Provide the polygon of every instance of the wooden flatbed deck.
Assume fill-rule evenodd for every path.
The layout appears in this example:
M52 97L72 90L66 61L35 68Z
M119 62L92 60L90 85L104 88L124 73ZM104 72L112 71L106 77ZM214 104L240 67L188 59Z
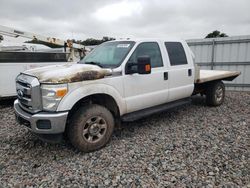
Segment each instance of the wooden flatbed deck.
M195 82L196 84L200 84L211 81L220 80L232 80L241 74L241 72L237 71L229 71L213 70L200 70L198 75L196 79L195 77Z

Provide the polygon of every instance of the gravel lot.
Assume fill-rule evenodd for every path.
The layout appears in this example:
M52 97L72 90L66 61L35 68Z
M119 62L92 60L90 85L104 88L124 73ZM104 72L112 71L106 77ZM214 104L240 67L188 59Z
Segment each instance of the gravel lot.
M124 123L121 128L116 129L111 141L106 147L98 151L90 153L82 153L77 151L66 141L59 144L50 144L42 142L25 128L18 125L15 121L12 105L13 101L0 101L0 187L59 187L63 186L68 187L90 186L107 187L115 186L122 187L160 187L164 186L174 187L215 187L250 187L250 92L227 92L225 102L222 106L216 108L205 106L204 99L195 97L191 105L170 112L166 112L131 123Z

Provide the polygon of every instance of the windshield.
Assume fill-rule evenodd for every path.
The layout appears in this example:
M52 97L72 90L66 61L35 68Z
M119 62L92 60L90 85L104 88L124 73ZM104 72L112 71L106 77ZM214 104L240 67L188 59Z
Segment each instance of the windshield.
M125 58L126 56L132 48L134 46L135 42L131 41L115 41L111 42L108 42L104 43L97 47L89 54L82 59L79 63L89 64L93 64L97 65L101 67L108 68L114 68L119 66Z

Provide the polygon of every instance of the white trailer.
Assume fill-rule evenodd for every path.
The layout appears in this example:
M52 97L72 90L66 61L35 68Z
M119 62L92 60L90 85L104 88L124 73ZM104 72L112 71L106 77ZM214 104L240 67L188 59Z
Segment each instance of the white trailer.
M84 57L86 52L91 51L82 45L74 43L68 39L67 41L50 37L48 37L29 32L27 32L8 27L2 26L0 24L0 35L2 35L16 38L19 37L23 37L29 39L40 41L50 44L54 44L61 47L57 49L47 48L41 47L44 45L28 44L25 43L17 45L18 44L3 45L2 46L0 42L0 98L7 97L16 96L15 81L16 76L21 72L33 68L51 65L57 64L61 64L67 62L75 62L79 61L83 57Z
M30 63L25 63L19 62L21 63L0 63L0 98L11 97L16 96L16 90L15 79L17 75L21 72L38 67L66 63L64 62L54 62L36 63L38 62Z

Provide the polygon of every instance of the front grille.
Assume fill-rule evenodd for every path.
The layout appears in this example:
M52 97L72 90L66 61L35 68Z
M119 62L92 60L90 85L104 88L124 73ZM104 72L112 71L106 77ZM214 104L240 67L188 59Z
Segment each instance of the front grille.
M28 83L26 83L22 80L17 80L16 82L17 96L20 103L21 104L26 108L30 109L31 110L32 110L32 106L31 93L31 85Z
M37 78L28 75L22 74L21 74L17 77L16 82L17 95L20 106L25 110L32 113L35 113L41 110L41 99L40 84Z

